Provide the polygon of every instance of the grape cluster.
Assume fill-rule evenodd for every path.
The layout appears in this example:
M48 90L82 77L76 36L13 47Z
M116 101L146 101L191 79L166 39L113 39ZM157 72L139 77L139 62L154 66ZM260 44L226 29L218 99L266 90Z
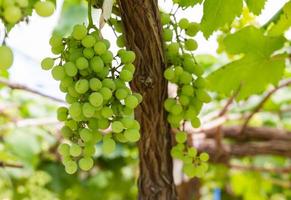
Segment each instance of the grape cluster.
M34 3L28 0L0 0L0 17L4 22L6 24L13 25L19 22L20 21L29 14L30 10L34 8L36 12L39 16L46 17L51 16L55 10L55 6L53 2L48 0L44 1L37 1Z
M67 140L59 146L59 152L62 156L66 171L71 174L76 172L79 164L80 169L85 170L90 170L93 166L93 161L92 157L95 152L95 145L102 141L102 147L104 154L110 154L115 150L116 142L137 142L140 137L139 131L140 127L139 123L133 118L133 111L142 100L141 94L131 92L127 83L132 80L135 67L132 63L135 61L135 53L124 49L120 49L115 57L109 49L110 45L109 41L101 38L99 32L96 28L92 31L83 25L75 25L72 34L67 38L62 38L54 34L50 40L51 49L54 54L59 55L58 59L46 58L42 61L41 65L44 70L52 69L52 75L54 79L60 81L60 90L66 94L66 100L70 106L67 107L60 107L57 112L58 120L65 124L61 130L62 136ZM56 60L60 60L56 66L55 64Z
M166 40L166 54L169 67L164 72L164 77L172 84L176 85L177 88L176 95L167 99L164 103L164 107L168 113L168 117L167 119L171 126L180 130L176 135L177 146L173 147L172 152L173 157L181 159L184 163L184 171L189 177L200 176L207 170L207 164L203 160L205 153L201 154L201 158L196 156L197 154L196 150L192 147L189 148L186 144L187 136L183 131L185 123L191 123L192 127L197 128L201 125L198 116L203 104L212 101L205 89L206 81L202 76L205 70L196 62L193 52L197 49L197 43L193 38L199 30L199 24L194 22L190 22L185 18L180 19L180 21L176 20L175 16L165 13L161 13L161 21L164 27L163 36L165 42Z
M6 70L12 65L13 61L13 54L12 50L8 47L4 45L2 46L0 46L0 70Z

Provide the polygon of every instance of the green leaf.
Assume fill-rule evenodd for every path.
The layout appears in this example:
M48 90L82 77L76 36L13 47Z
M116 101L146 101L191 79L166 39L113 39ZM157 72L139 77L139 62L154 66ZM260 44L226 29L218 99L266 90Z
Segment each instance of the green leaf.
M229 96L236 90L240 89L237 99L243 99L253 94L260 93L270 84L277 84L282 77L285 65L285 55L279 55L271 57L272 53L282 47L285 41L284 37L276 37L264 36L262 30L250 26L226 37L224 41L227 52L234 54L239 54L241 53L245 54L242 58L232 62L218 69L208 76L208 79L210 84L210 88L215 91Z
M285 65L285 58L278 59L274 57L267 59L262 58L255 56L246 56L246 57L230 63L222 67L208 76L208 81L209 79L211 89L229 96L235 91L241 88L237 99L243 99L253 94L263 92L267 85L271 83L276 85L282 77Z
M285 38L281 36L282 37L276 37L264 36L263 30L256 28L252 26L248 26L233 34L229 35L225 38L223 42L224 42L226 49L227 52L231 54L237 54L242 53L250 55L253 54L258 56L267 57L271 55L274 51L280 49L285 41Z
M245 0L246 3L250 11L256 15L259 15L264 7L265 5L266 0Z
M279 20L274 24L273 25L268 32L268 35L273 36L277 36L281 35L287 30L291 27L291 1L289 1L289 2L285 4L283 8L283 12L280 16Z
M231 23L234 19L235 17L240 15L242 11L242 8L243 4L242 0L207 0L204 2L203 15L201 23L201 28L204 35L207 38L216 30L221 27L228 23Z

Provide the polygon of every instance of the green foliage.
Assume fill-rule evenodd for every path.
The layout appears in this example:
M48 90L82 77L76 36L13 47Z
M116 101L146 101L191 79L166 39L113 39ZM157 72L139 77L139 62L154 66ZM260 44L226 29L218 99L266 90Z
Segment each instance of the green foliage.
M244 53L243 57L228 64L222 67L208 76L208 80L210 81L212 89L218 92L229 96L233 92L239 89L238 99L243 99L249 97L250 95L262 92L270 84L277 84L282 77L285 65L285 55L270 56L274 51L282 48L285 40L283 37L275 37L265 36L261 30L251 26L250 26L226 37L224 41L226 49L229 53L235 54Z
M256 15L259 15L264 7L264 6L266 2L266 0L245 0L246 3L250 11Z
M243 5L243 1L241 0L205 0L203 10L203 17L201 23L201 29L205 37L207 38L215 31L226 24L230 23L237 17L241 14Z

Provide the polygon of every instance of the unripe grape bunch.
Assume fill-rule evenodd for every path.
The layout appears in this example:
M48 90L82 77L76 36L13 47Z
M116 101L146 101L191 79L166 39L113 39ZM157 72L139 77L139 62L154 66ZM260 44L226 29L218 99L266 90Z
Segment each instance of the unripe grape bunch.
M55 9L55 5L52 1L48 0L40 1L41 0L36 1L26 0L0 0L0 20L4 23L7 33L10 31L13 26L23 20L29 15L30 15L32 10L34 9L38 15L43 17L47 17L52 15ZM0 45L0 70L7 70L13 63L13 53L11 49L7 46L6 45L2 45L1 47Z
M198 154L196 148L187 146L187 133L184 131L186 123L191 124L193 128L197 128L201 125L198 116L204 103L208 103L212 100L205 89L206 81L203 77L204 70L196 61L193 53L198 47L197 43L193 38L199 30L199 24L194 22L189 22L188 19L184 18L177 20L174 14L172 14L161 12L161 20L163 27L163 37L166 44L166 57L168 61L168 67L164 72L164 77L172 84L176 85L177 91L176 90L177 95L169 98L164 103L164 107L168 113L168 117L167 119L172 128L179 130L178 131L175 136L177 145L172 148L171 154L173 158L180 159L184 164L183 170L186 175L190 177L201 177L208 170L208 165L206 162L208 159L208 154L204 153ZM183 7L191 5L191 3L183 5L183 1L175 1Z
M84 25L75 25L70 36L65 38L55 35L51 36L50 43L53 53L59 57L55 58L46 58L42 61L41 65L44 70L51 70L52 75L55 80L60 81L60 90L66 94L66 100L69 107L60 107L57 112L58 120L65 123L60 132L65 140L58 149L63 161L67 173L72 174L76 172L79 168L85 171L89 170L94 166L93 157L95 150L95 145L100 142L104 154L111 154L115 149L117 141L123 143L128 142L132 143L138 141L140 137L140 125L133 117L133 111L143 99L139 93L133 93L129 88L128 83L132 80L135 69L133 63L135 59L135 53L124 49L120 49L115 57L109 49L110 45L109 41L101 38L98 29L94 28L93 29L88 28Z

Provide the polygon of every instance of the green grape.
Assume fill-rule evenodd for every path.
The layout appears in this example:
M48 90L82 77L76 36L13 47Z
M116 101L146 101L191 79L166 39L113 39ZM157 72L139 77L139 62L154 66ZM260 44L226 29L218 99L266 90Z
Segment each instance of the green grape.
M78 71L78 70L74 63L72 62L68 62L63 65L65 66L63 66L65 71L68 76L73 77L77 75Z
M93 135L91 130L87 129L88 128L84 128L79 131L80 137L84 142L88 142L92 139L92 135Z
M185 49L191 51L193 51L197 49L198 45L196 41L192 39L187 39L185 42Z
M76 61L76 65L79 70L83 70L89 67L89 63L87 59L84 57L79 57Z
M209 155L206 153L204 152L199 155L199 159L204 162L207 162L209 159Z
M64 50L65 46L63 45L58 45L60 46L55 46L51 48L52 53L56 55L61 54Z
M93 57L90 61L90 67L91 67L93 71L97 73L102 71L104 67L104 63L102 59L98 56Z
M101 55L106 52L107 48L105 43L101 41L97 42L96 43L94 46L94 49L97 55Z
M176 133L175 138L178 143L183 143L187 141L187 134L185 132L179 131L180 132Z
M58 153L62 155L62 156L66 156L70 154L70 146L68 144L64 143L63 143L59 145L58 148Z
M112 96L112 92L109 88L105 87L102 87L99 91L101 95L102 93L103 98L105 101L110 100Z
M194 119L195 121L197 114L196 109L194 107L190 106L189 107L186 111L185 110L184 117L186 120L190 120Z
M73 117L77 117L81 115L82 111L82 105L80 103L76 102L72 104L71 105L69 108L69 114Z
M167 48L168 52L172 53L170 54L175 54L179 52L179 44L177 43L172 43L168 45Z
M65 169L66 173L71 174L77 173L76 172L78 167L75 161L69 161L65 163Z
M125 98L125 105L128 107L133 109L137 107L139 103L137 98L133 95L131 95Z
M99 128L105 130L103 129L107 129L110 125L110 122L105 118L102 118L98 120L98 126Z
M95 145L92 145L86 144L83 150L83 156L89 156L87 157L92 156L95 154L96 148L95 150ZM102 139L102 136L101 137ZM95 144L95 141L94 142Z
M83 50L83 54L85 58L90 59L94 57L95 53L93 48L86 48Z
M134 109L124 106L122 110L122 112L124 116L129 115L131 115L129 116L133 115Z
M118 100L122 100L126 98L127 97L129 93L127 92L129 91L124 88L119 88L121 89L117 89L115 93L115 95Z
M137 142L140 138L140 134L138 130L136 129L127 129L126 131L125 129L124 136L129 142Z
M92 144L95 145L95 144L100 142L101 141L103 137L102 133L98 131L94 131L93 134L92 140ZM94 149L95 151L95 146Z
M68 94L72 95L71 96L76 98L79 97L79 93L76 91L74 86L69 86L68 89Z
M185 157L182 158L183 163L186 165L187 164L191 164L193 162L193 158L189 156L187 154L183 156Z
M181 105L186 106L190 103L190 98L189 97L184 95L180 95L179 97L179 101Z
M66 94L65 99L67 103L71 104L78 101L78 99L74 97L73 98L70 94Z
M176 104L172 106L170 110L170 111L173 115L177 115L181 113L182 113L183 109L181 105L180 104Z
M82 112L85 117L90 118L94 116L95 112L95 107L91 105L92 104L86 102L86 103L83 104L82 108Z
M170 23L171 22L170 15L166 13L161 13L161 21L162 25L165 25Z
M179 79L181 84L190 84L192 80L192 78L193 78L191 74L185 71L184 71L180 74Z
M209 103L211 101L211 97L209 95L206 91L202 89L199 89L195 91L195 93L198 99L202 102Z
M118 121L114 121L112 124L112 131L115 133L119 133L123 131L124 127L122 123L123 122Z
M82 25L75 25L73 29L72 35L74 39L78 40L82 40L85 36L86 38L87 33L87 29L86 26Z
M123 35L119 35L121 36L117 37L116 43L119 48L121 48L125 47L125 39Z
M121 121L125 128L132 128L134 126L134 122L135 120L129 117L123 117L121 120Z
M191 119L191 124L193 128L197 128L200 127L201 123L199 119L200 118L194 117Z
M187 29L189 26L190 25L188 19L184 18L183 18L179 21L178 26L182 29Z
M202 163L206 165L200 165L196 167L196 175L195 173L196 177L200 178L204 176L206 171L207 171L208 165L205 163Z
M175 77L175 73L173 69L174 68L167 68L164 72L164 77L168 80L170 81L174 79Z
M83 38L81 44L82 42L82 44L85 48L89 48L93 47L96 42L96 41L95 37L91 35L88 35Z
M89 89L89 84L88 80L84 79L81 79L77 81L75 85L75 90L80 94L85 94Z
M47 17L51 16L54 13L55 7L54 3L50 1L39 1L34 4L34 6L35 10L38 15L43 17Z
M68 113L68 109L65 107L59 107L57 111L57 117L59 121L66 121L67 119Z
M94 91L97 91L102 88L102 84L100 80L96 78L91 78L89 82L90 89Z
M91 93L89 97L89 101L93 106L98 107L102 105L103 103L103 98L102 94L101 94L97 92L92 92L94 93Z
M67 120L65 123L66 126L73 130L77 130L78 126L77 122L73 120Z
M65 76L65 71L63 67L61 66L55 66L52 70L51 72L54 79L56 80L60 80L64 79L66 75Z
M133 75L135 71L135 66L131 63L126 64L124 65L123 70L125 70L130 71Z
M97 130L99 128L98 125L98 119L92 118L90 119L89 119L88 123L88 127L93 130Z
M172 148L171 151L172 152L170 152L172 157L178 159L182 159L184 155L183 150L180 150L182 149L178 147L180 146L176 146Z
M197 154L197 149L193 148L195 147L190 147L188 150L188 156L193 157L191 158L195 158Z
M4 16L4 18L8 23L13 24L17 23L21 18L22 16L21 9L19 7L15 6L9 6L7 7L6 7L3 14Z
M190 178L192 178L196 176L196 169L194 165L192 164L185 164L183 167L183 172Z
M190 85L183 85L181 90L181 94L185 95L190 97L194 95L194 88Z
M133 93L133 95L137 98L139 103L141 103L143 99L143 96L141 94L137 93Z
M107 64L111 64L111 63L113 59L113 54L109 51L105 51L102 55L101 53L101 57L104 63Z
M170 112L171 109L176 103L175 99L169 98L167 98L164 102L164 107L166 111Z
M62 37L58 35L54 34L53 34L49 41L49 43L52 47L57 46L61 46L63 44L62 39Z
M113 91L117 88L116 87L114 80L107 78L102 81L102 86L110 89Z
M189 36L195 36L199 30L199 24L194 22L192 22L192 24L191 22L186 30L186 34Z
M120 55L121 62L125 64L133 63L136 57L135 53L132 51L126 51L121 54Z
M132 72L131 72L127 70L123 69L120 73L119 78L120 76L120 79L126 82L128 82L132 80L133 76Z
M46 58L42 60L41 65L42 69L47 70L49 70L53 68L54 64L54 59L50 58Z
M79 165L80 169L85 170L83 171L87 171L89 170L93 167L94 163L93 159L89 157L83 157L85 158L81 158L79 161Z
M165 41L171 41L173 36L173 33L171 29L164 29L163 32L163 37Z
M201 77L198 77L195 81L194 83L196 87L201 88L202 88L206 87L207 83L205 79Z
M73 135L73 133L72 129L68 126L63 126L61 130L60 131L63 137L68 139L69 138Z
M13 53L11 49L9 47L5 46L0 46L0 69L8 69L13 63L14 58L13 57Z
M70 155L74 157L79 157L77 156L81 155L82 151L82 148L77 144L72 144L70 147Z
M117 140L118 142L125 143L129 141L125 138L125 137L123 133L116 133L114 134L115 140Z
M113 116L113 110L109 107L103 107L101 111L101 113L102 117L107 118L109 118Z
M116 148L116 144L114 140L110 138L107 138L107 137L103 139L102 149L104 154L112 154L110 153L114 152L115 148Z

